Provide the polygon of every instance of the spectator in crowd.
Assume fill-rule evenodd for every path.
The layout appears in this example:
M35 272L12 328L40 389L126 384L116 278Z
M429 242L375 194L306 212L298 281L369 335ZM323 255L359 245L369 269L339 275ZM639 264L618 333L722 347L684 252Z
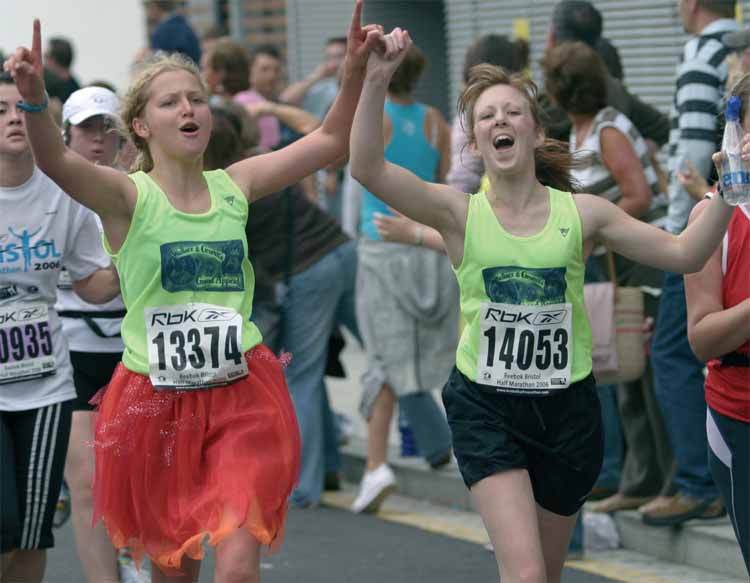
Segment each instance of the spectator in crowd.
M656 173L651 163L647 145L630 120L623 114L607 104L606 96L607 70L602 60L592 48L581 42L565 42L546 52L544 60L545 85L552 102L569 116L572 126L569 138L570 150L585 158L585 163L571 172L582 191L604 197L632 216L663 228L667 200L659 190ZM605 457L601 475L594 492L600 497L607 493L613 495L594 507L598 511L611 511L638 507L660 493L668 482L672 462L664 423L655 398L650 366L642 378L617 388L611 385L598 386L605 428ZM663 277L662 272L654 268L642 266L619 255L615 255L618 284L657 290ZM606 274L606 248L596 248L586 276L591 281L601 280ZM658 294L649 293L644 295L647 316L655 317L658 306ZM621 417L627 449L622 477L620 473L622 458L619 428Z
M163 51L169 53L180 53L188 57L196 63L200 63L201 55L200 43L187 18L177 10L179 3L172 0L146 0L144 4L148 26L150 33L150 49L154 51Z
M395 488L395 477L387 462L388 436L396 399L411 428L423 457L434 469L450 462L451 440L445 417L429 392L447 379L450 369L451 356L457 341L458 293L447 258L433 250L381 241L373 220L380 214L389 214L389 207L367 190L363 195L360 216L362 233L358 250L357 300L357 317L368 357L367 370L363 376L363 395L360 410L368 422L367 464L358 494L352 505L353 512L375 512L386 495ZM388 160L412 171L426 180L444 182L450 163L450 136L447 124L437 110L415 101L412 95L427 61L419 49L411 47L388 85L388 97L385 103L385 155Z
M685 281L688 321L688 336L691 348L700 360L708 363L708 373L705 383L705 397L708 405L707 432L711 472L725 501L748 573L750 569L750 394L748 388L750 381L750 279L750 208L746 204L737 206L722 244L700 272L686 275ZM749 125L748 102L750 95L750 75L746 74L732 87L731 94L741 98L741 118L746 133ZM708 201L698 203L691 213L691 222L703 212Z
M61 103L65 102L72 93L80 89L80 84L72 73L71 69L75 56L72 44L68 39L60 37L50 38L45 55L45 82L50 81L48 92L50 96L58 98Z
M547 38L547 50L564 41L581 41L595 49L601 36L602 30L602 15L588 0L560 0L554 9ZM667 142L669 135L669 123L666 116L653 107L646 104L632 94L612 75L608 75L606 86L607 103L622 113L631 120L642 136L647 140L659 146ZM547 136L566 141L570 131L570 123L564 112L554 107L542 95L542 103L548 120L546 124Z
M220 101L229 99L244 106L251 115L258 118L257 123L260 134L260 146L270 150L281 144L281 127L282 123L298 134L305 135L317 128L321 124L319 119L299 108L277 102L272 99L267 99L250 89L250 65L245 49L238 43L229 39L219 39L202 58L202 70L211 94Z
M618 49L606 38L600 37L594 46L594 48L605 64L610 75L620 81L624 81L624 72Z
M209 52L216 42L223 39L229 39L230 36L225 28L218 26L212 26L203 32L200 39L201 47L201 52L202 58L208 52Z
M705 433L706 405L704 394L703 363L695 357L688 342L686 305L683 276L668 272L664 278L660 311L657 319L652 349L652 360L657 398L664 416L676 464L675 483L678 493L663 500L642 512L645 523L655 525L676 525L693 518L714 518L725 513L719 493L710 473ZM671 111L669 207L667 230L676 234L682 232L687 223L690 212L696 201L680 183L676 173L682 160L689 160L700 175L708 180L712 166L711 156L720 145L719 117L728 74L726 59L731 49L722 42L724 34L741 28L733 19L735 12L735 0L679 0L680 12L685 31L693 36L686 44L678 67L673 106Z
M342 37L334 37L328 39L325 46L324 61L313 70L309 75L299 82L291 84L281 92L279 97L280 101L301 107L318 117L323 117L330 107L338 91L338 74L345 55L346 39Z
M333 102L338 91L338 77L345 53L346 39L342 37L332 37L326 41L324 61L309 75L304 79L287 87L280 93L280 101L303 107L308 112L322 119L325 115ZM341 188L343 180L341 165L336 165L318 172L315 177L315 184L309 187L317 193L317 202L340 222L342 214L342 192Z

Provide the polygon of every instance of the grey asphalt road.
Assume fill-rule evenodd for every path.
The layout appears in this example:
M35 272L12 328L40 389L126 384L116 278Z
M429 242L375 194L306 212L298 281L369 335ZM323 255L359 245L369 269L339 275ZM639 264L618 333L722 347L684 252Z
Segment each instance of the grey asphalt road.
M358 516L336 508L321 507L311 509L290 511L287 526L286 540L280 552L262 559L262 583L481 583L498 581L493 555L482 546L390 522L371 516ZM46 583L77 583L85 581L75 551L72 530L69 523L56 532L56 548L49 553ZM609 583L614 580L566 568L563 583ZM213 562L210 552L201 571L200 583L212 582Z

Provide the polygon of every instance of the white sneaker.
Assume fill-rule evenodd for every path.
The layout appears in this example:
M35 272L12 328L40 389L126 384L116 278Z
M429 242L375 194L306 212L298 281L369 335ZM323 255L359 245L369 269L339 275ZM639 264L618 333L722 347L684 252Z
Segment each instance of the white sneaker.
M125 550L121 550L118 556L118 570L121 583L151 583L151 578L150 574L145 567L146 561L144 560L141 566L141 571L138 570L134 561L129 552Z
M351 506L351 510L356 513L376 513L384 499L396 489L396 481L395 476L390 468L387 464L382 464L373 471L366 471L361 482L359 493Z

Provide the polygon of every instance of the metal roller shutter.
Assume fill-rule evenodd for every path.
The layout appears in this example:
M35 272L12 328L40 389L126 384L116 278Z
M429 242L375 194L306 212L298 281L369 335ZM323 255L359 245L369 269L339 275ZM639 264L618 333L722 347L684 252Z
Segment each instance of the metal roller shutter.
M346 36L351 18L353 6L352 0L327 0L323 1L297 0L287 0L286 5L287 29L287 58L288 76L291 81L297 81L309 73L322 62L326 40L331 37Z

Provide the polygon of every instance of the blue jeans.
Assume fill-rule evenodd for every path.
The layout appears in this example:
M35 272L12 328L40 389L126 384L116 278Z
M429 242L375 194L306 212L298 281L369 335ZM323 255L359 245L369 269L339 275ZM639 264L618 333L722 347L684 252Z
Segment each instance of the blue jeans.
M604 432L604 455L602 468L596 486L609 489L618 490L623 463L623 437L617 399L617 385L598 385L597 390L601 408Z
M449 427L444 413L438 405L430 392L419 392L403 396L398 399L398 406L406 417L408 423L412 430L420 454L430 465L435 465L442 461L451 453L451 436Z
M652 347L652 360L656 396L663 415L673 450L676 469L674 481L678 491L691 497L699 499L717 498L719 494L709 470L707 441L705 429L706 409L704 390L703 364L694 355L689 345L687 335L687 315L683 276L678 274L666 273L664 280L660 305Z
M354 243L349 242L331 251L301 273L290 277L285 303L286 312L284 328L281 333L279 346L292 354L292 361L284 371L295 408L302 442L301 470L298 484L292 495L292 501L299 506L317 502L321 499L325 471L336 471L340 464L335 423L329 402L324 379L328 353L328 339L335 325L342 324L359 338L354 309L354 298L356 267L356 253Z

